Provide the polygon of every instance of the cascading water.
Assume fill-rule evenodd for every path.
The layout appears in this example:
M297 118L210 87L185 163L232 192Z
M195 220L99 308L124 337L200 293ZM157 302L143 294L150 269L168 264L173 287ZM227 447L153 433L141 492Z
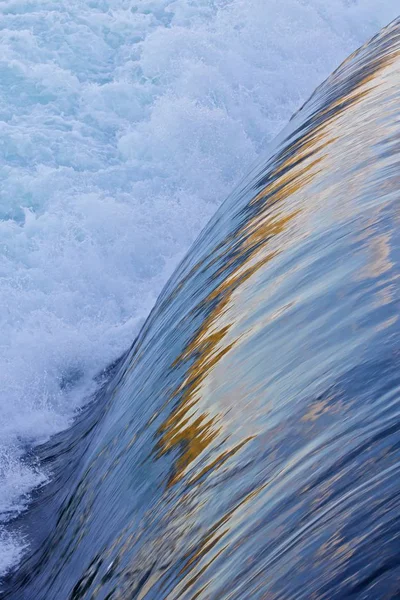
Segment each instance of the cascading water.
M5 579L3 598L17 600L216 599L292 599L397 598L399 589L400 417L399 242L400 24L397 20L342 65L317 91L270 146L268 156L259 161L217 212L168 283L132 347L105 375L109 380L71 428L38 449L36 458L54 477L37 496L28 512L15 521L14 527L31 540L31 549L16 573Z
M52 479L52 470L32 459L32 449L68 427L97 386L94 377L129 347L170 274L218 205L315 87L352 51L398 15L398 0L173 0L1 0L0 5L0 567L0 577L17 563L30 541L15 531L12 536L6 524L26 509L36 489Z

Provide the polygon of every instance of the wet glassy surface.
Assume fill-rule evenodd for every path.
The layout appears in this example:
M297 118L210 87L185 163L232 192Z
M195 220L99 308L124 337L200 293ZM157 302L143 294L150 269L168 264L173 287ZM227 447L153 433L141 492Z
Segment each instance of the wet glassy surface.
M40 458L54 471L54 478L27 515L16 524L32 538L32 551L16 574L6 579L2 598L17 600L69 600L182 599L187 600L396 598L400 590L400 330L398 321L400 258L399 207L400 185L400 23L396 21L346 62L315 93L279 137L267 156L221 207L168 284L130 352L114 368L104 389L71 429L40 450Z

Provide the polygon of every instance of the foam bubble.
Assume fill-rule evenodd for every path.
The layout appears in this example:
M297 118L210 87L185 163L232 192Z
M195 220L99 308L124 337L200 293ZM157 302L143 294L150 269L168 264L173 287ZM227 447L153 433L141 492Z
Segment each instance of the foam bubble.
M49 475L23 459L26 450L68 426L77 408L92 389L92 377L128 347L171 271L212 213L262 150L304 100L341 60L396 15L396 0L148 0L133 5L131 0L3 0L0 5L0 279L0 520L5 521L27 507L31 490L45 483ZM0 574L19 561L27 541L0 528Z

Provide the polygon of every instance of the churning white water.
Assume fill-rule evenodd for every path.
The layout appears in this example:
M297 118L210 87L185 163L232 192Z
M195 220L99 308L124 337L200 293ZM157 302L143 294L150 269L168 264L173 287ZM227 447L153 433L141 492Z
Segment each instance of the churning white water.
M399 0L163 0L1 0L0 11L0 575L18 562L26 540L6 532L5 523L28 505L30 492L52 475L24 463L25 451L70 425L74 413L93 388L92 377L129 346L169 274L217 206L295 110L340 61L397 15Z

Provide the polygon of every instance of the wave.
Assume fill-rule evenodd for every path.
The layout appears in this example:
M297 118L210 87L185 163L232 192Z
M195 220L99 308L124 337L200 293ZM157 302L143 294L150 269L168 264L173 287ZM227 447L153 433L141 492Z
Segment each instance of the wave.
M39 488L51 479L52 471L34 458L34 448L71 425L75 416L97 387L94 376L129 348L170 274L223 198L311 92L345 56L397 15L398 1L298 0L142 0L134 5L128 0L1 0L0 5L0 326L0 575L16 564L30 541L19 535L10 536L5 524L25 510Z
M312 96L243 181L219 209L170 280L130 350L111 368L95 401L84 410L71 428L41 447L36 455L41 465L49 464L54 477L15 526L32 540L31 551L15 574L6 578L3 598L23 600L112 599L224 599L395 598L398 593L399 475L400 421L399 398L399 274L398 179L400 21L396 21L349 58Z

